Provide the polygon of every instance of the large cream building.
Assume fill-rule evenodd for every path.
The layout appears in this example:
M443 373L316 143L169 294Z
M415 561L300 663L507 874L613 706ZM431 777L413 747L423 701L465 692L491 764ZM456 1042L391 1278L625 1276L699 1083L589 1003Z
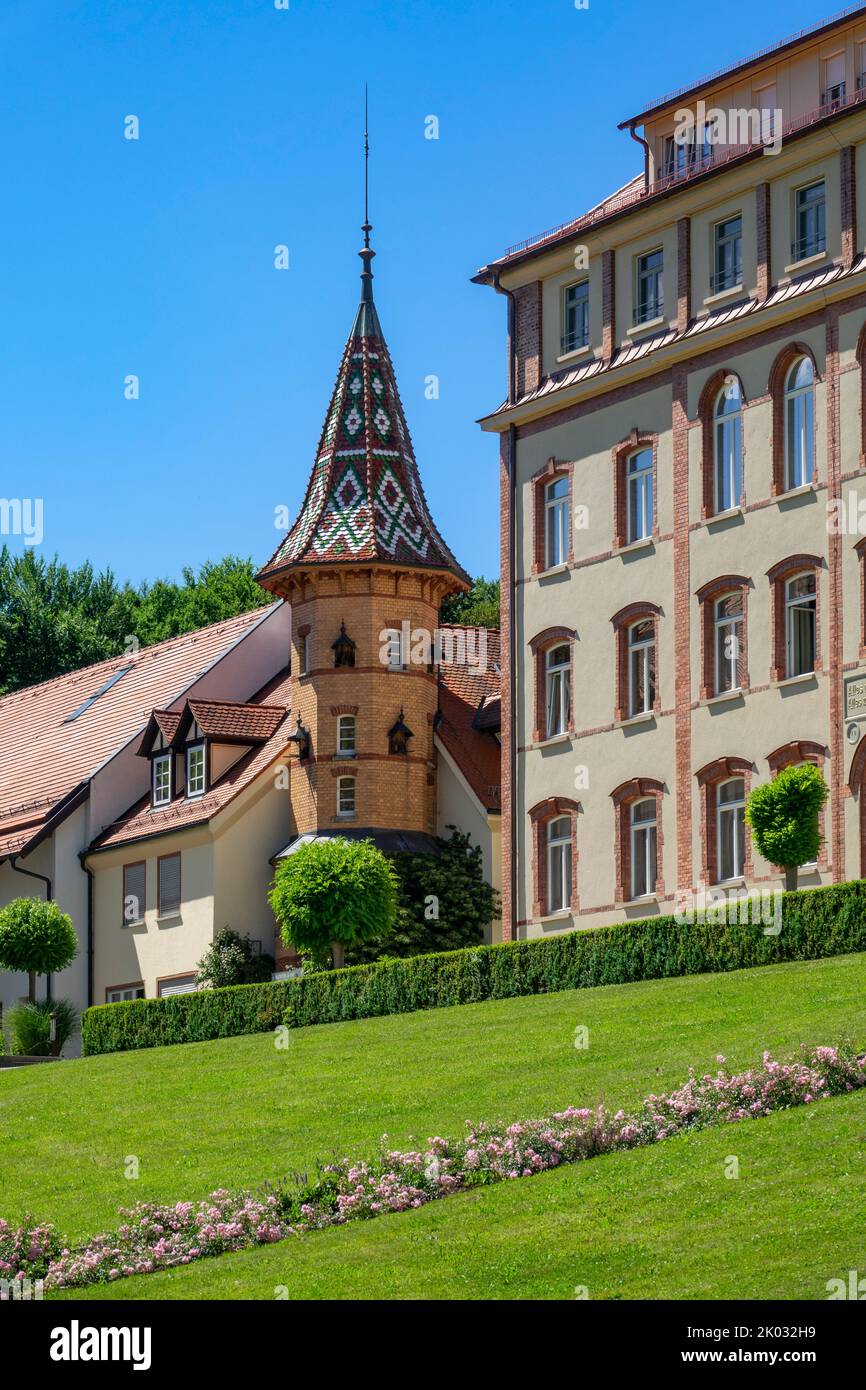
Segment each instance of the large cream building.
M860 7L669 96L622 123L644 158L640 175L585 215L507 252L475 277L508 297L510 377L507 402L482 422L501 442L503 613L503 932L513 938L672 911L677 893L704 885L779 884L781 875L753 849L742 811L749 790L793 762L820 765L830 789L818 862L801 870L803 883L834 882L866 873L863 718L866 714L864 365L866 334L866 7Z

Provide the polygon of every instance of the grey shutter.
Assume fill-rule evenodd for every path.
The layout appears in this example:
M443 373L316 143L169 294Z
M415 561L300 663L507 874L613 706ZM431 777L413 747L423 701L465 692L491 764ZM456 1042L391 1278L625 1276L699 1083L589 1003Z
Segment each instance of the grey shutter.
M196 991L196 975L189 975L160 982L159 987L159 996L164 997Z
M181 903L181 858L180 853L160 858L158 862L159 896L159 915L164 916L178 911Z
M122 925L125 927L144 918L146 906L146 862L141 862L123 866L123 918ZM135 901L131 904L130 899Z

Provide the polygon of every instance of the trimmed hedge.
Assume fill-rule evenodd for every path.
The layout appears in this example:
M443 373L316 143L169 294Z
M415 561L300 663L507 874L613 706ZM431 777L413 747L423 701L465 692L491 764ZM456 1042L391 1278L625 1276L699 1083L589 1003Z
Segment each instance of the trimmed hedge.
M532 940L506 943L318 973L287 981L230 987L155 1000L142 1000L92 1007L85 1012L82 1027L83 1051L88 1055L270 1031L280 1024L296 1027L534 994L684 975L729 971L780 962L813 959L866 950L866 881L860 881L783 895L781 935L765 935L761 926L700 922L690 925L665 916Z

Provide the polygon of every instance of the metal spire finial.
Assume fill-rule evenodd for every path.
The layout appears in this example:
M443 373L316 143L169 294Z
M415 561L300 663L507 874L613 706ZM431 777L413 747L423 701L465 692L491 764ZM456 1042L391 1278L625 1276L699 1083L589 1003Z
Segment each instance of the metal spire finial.
M364 162L364 200L365 204L364 215L365 219L362 228L364 235L364 246L359 253L363 266L361 277L362 283L362 303L372 303L372 260L375 254L370 245L370 233L372 226L369 220L369 146L368 123L368 88L365 82Z

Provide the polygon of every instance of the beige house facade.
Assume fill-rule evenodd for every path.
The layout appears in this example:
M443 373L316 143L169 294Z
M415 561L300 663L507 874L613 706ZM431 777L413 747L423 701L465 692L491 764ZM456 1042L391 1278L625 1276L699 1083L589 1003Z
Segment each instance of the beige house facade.
M816 763L830 787L817 863L800 869L803 883L834 882L866 873L864 798L866 463L863 404L866 291L866 8L861 8L665 99L623 123L645 154L642 174L589 213L490 262L475 278L506 296L509 316L509 399L482 424L501 438L503 600L503 936L508 939L670 912L701 887L733 892L781 884L780 872L759 857L744 821L744 801L753 787L795 762Z

